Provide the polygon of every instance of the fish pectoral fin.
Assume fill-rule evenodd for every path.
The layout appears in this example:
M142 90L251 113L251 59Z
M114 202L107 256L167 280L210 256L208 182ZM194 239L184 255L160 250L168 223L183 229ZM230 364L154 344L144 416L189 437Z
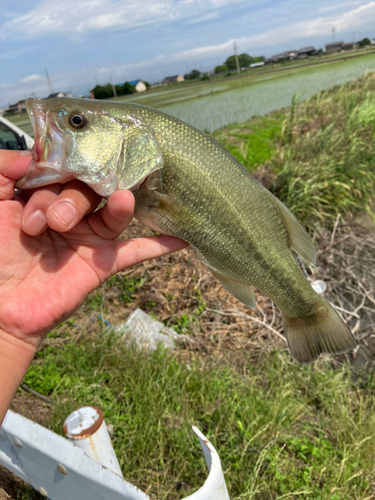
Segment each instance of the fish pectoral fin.
M244 284L229 278L217 272L210 269L214 276L219 280L223 287L237 299L251 309L255 309L256 305L256 301L254 291L251 285Z
M153 202L150 208L151 211L157 212L167 220L168 220L171 225L171 230L174 227L184 228L185 231L197 231L205 229L201 219L189 206L183 204L177 200L172 199L171 197L154 190L151 195ZM182 235L177 237L183 237Z
M316 265L317 254L315 246L309 235L286 206L276 197L271 193L269 193L271 200L280 216L288 233L289 239L289 247L296 251L304 260L313 265Z

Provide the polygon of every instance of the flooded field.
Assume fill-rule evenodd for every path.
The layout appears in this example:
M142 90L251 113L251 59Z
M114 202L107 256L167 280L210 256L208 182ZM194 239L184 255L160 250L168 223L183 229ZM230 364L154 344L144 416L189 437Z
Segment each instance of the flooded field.
M166 87L142 94L131 95L116 100L138 103L160 109L183 120L200 129L210 133L229 124L243 122L256 115L263 115L291 104L292 98L296 94L300 100L319 92L356 79L362 76L368 71L375 71L375 52L365 56L347 59L329 60L322 59L318 64L307 64L303 66L292 66L283 70L276 68L271 71L263 70L243 78L220 80L205 83ZM32 136L32 128L27 116L9 118Z

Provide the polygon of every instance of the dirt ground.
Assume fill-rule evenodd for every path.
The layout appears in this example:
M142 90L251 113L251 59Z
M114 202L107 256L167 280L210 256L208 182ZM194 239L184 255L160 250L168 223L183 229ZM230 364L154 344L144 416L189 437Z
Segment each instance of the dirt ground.
M104 284L90 296L85 307L80 309L73 317L75 325L75 342L79 341L79 336L95 327L92 319L95 309L90 309L89 301L99 297L101 301L99 305L107 321L114 325L125 322L130 313L138 307L154 315L167 326L177 327L187 340L183 342L187 356L192 350L218 357L231 353L233 359L245 349L250 351L255 359L262 350L287 349L282 332L281 314L269 299L256 290L257 308L250 310L231 296L199 261L191 249L186 249L181 252L143 263L120 274L118 282L110 286ZM301 267L309 281L323 279L328 287L324 297L336 306L352 330L360 340L360 345L350 359L353 365L362 365L375 358L375 336L372 332L375 321L374 283L375 253L375 235L356 225L348 226L337 221L333 233L320 235L316 241L318 252L318 266L314 269L301 262ZM11 409L42 425L47 425L51 412L51 405L21 389L14 398ZM0 466L0 500L40 499L45 497L29 489L27 494L21 481ZM124 234L124 238L145 236L151 234L147 228L134 221ZM127 302L119 302L123 283L137 283ZM51 338L44 343L56 346L67 339ZM332 363L339 364L348 357L334 357Z

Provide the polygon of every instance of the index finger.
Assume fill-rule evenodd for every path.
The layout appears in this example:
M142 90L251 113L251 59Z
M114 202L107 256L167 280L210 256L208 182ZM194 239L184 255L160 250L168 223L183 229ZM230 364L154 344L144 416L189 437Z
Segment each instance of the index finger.
M4 150L0 150L0 174L9 179L16 180L20 179L25 173L30 162L32 157L32 153L28 150L22 151Z

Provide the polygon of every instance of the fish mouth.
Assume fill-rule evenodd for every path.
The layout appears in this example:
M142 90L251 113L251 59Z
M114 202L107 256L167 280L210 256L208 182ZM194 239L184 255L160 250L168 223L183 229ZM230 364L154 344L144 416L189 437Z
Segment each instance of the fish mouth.
M26 108L33 128L34 136L34 145L32 149L32 159L25 174L16 184L16 189L31 189L44 186L53 183L65 182L71 178L71 175L67 177L62 174L63 154L63 135L55 124L51 115L47 112L43 101L39 99L29 98L26 102Z

